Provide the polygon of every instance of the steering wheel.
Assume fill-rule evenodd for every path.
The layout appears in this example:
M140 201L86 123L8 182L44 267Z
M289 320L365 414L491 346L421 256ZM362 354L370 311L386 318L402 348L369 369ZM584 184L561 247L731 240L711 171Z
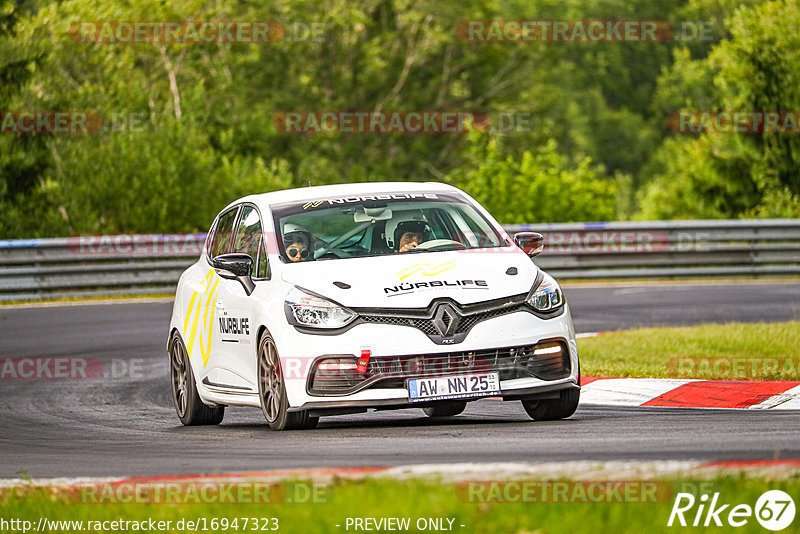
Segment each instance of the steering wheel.
M456 247L460 250L466 249L466 246L461 242L448 239L434 239L432 240L426 241L420 244L412 250L436 250L441 248L450 247Z

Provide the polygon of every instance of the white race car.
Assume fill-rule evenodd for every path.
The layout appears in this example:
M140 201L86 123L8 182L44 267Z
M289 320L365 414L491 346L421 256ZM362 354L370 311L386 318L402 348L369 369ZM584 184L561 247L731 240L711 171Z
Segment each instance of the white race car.
M355 413L375 409L420 407L432 418L461 414L468 401L489 397L520 401L531 418L542 421L570 417L577 408L580 390L579 360L572 321L559 284L530 260L542 250L542 236L528 231L509 237L485 209L462 191L441 183L367 183L302 188L249 196L233 202L217 216L207 236L201 257L181 275L177 288L168 341L173 399L179 418L185 425L220 424L227 405L260 407L272 430L313 428L321 416Z

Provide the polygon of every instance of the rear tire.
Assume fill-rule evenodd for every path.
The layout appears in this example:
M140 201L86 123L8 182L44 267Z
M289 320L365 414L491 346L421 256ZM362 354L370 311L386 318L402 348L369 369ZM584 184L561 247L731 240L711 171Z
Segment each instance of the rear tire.
M461 414L466 408L466 402L452 401L448 402L444 402L423 408L424 413L429 417L433 418L452 417Z
M264 333L259 342L258 355L258 372L259 394L260 403L266 420L272 430L312 429L318 424L319 417L310 417L307 410L292 412L288 411L288 399L285 388L284 379L277 350L274 341L268 333Z
M172 386L172 398L177 414L184 426L205 425L215 425L222 422L224 415L224 406L215 407L204 404L199 396L188 353L177 331L173 336L169 351L170 363L170 374Z
M534 420L545 421L563 419L569 417L574 414L578 406L580 395L580 389L570 389L561 391L558 399L526 400L522 400L522 405L529 416Z

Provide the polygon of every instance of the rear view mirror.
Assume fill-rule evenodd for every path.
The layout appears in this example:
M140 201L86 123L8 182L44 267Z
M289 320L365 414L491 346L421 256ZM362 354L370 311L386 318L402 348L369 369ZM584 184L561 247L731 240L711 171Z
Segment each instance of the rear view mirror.
M250 255L238 253L219 255L212 259L212 266L219 276L226 279L238 280L242 285L248 297L254 291L255 285L251 277L253 269L254 261Z
M392 218L392 209L385 207L366 207L360 210L359 210L354 213L354 222L359 223L379 221L388 220Z
M535 232L520 232L514 234L513 238L516 245L520 247L524 251L531 257L537 256L538 254L542 252L544 244L544 239L543 235Z

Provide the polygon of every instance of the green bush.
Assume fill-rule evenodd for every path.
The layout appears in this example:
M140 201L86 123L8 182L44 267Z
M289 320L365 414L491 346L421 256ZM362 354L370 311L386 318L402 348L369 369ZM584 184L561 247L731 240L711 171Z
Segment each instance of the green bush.
M616 218L616 181L605 175L601 167L593 164L590 158L586 157L571 165L567 157L559 153L555 142L551 140L534 152L525 150L520 157L502 154L498 138L482 133L472 133L468 164L459 168L447 177L448 182L462 188L484 205L493 216L502 223L521 223L612 220Z

